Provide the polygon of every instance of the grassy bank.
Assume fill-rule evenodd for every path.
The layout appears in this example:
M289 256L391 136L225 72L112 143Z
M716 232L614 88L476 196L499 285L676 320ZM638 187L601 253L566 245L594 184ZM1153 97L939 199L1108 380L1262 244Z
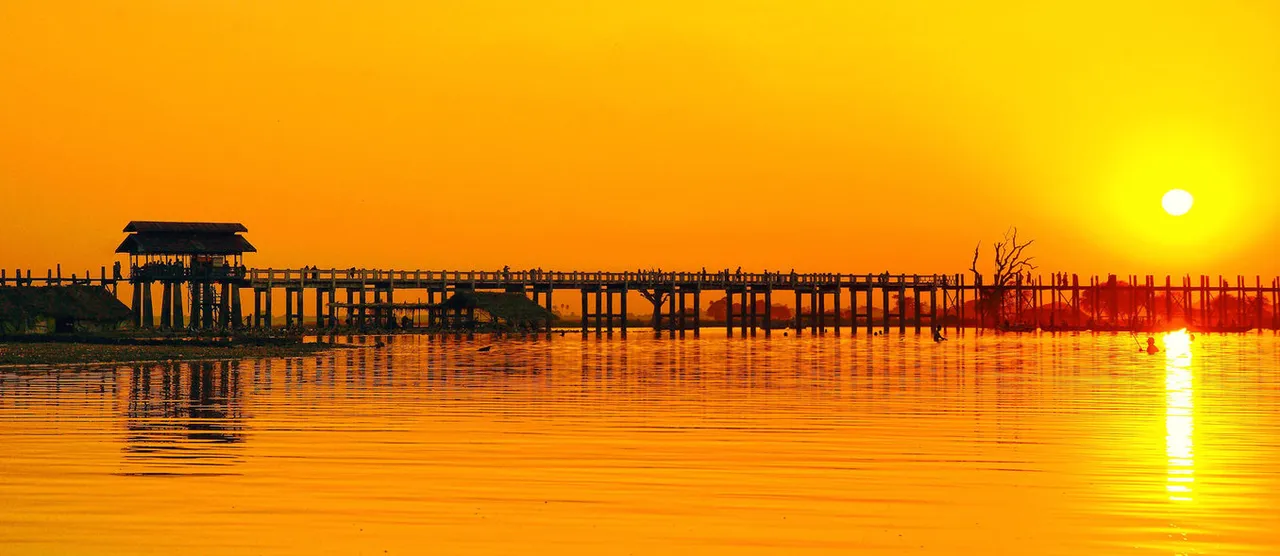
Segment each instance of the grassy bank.
M123 362L138 362L286 357L302 356L334 348L331 344L322 343L267 345L122 345L75 343L0 343L0 365L8 366L39 365L56 365Z

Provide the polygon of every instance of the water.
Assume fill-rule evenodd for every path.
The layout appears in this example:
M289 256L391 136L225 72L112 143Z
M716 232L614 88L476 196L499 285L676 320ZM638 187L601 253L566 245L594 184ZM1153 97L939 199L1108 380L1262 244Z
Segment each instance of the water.
M487 354L475 350L492 342L399 336L385 348L362 348L298 359L118 366L60 370L0 369L0 554L900 554L1272 554L1280 539L1280 417L1280 341L1272 335L1198 337L1191 358L1140 355L1130 335L971 335L938 345L921 336L726 339L711 333L698 340L610 339L498 340Z

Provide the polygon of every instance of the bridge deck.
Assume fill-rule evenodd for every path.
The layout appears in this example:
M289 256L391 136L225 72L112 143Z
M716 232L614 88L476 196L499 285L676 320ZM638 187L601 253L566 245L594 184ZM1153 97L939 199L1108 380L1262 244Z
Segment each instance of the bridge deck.
M337 288L384 287L435 289L460 286L477 289L540 288L570 289L600 287L626 287L632 289L726 289L749 288L795 289L900 288L913 289L955 285L958 281L956 277L940 275L807 273L645 272L615 272L461 271L342 269L249 269L246 278L249 286L257 289L272 288Z

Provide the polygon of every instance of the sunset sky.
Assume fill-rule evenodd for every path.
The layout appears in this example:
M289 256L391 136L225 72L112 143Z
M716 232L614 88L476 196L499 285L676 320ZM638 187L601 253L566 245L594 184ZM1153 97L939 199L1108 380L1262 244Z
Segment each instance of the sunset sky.
M1037 240L1035 253L1046 272L1280 274L1280 2L1023 2L618 2L244 1L64 2L4 0L0 10L0 267L109 266L128 220L243 221L260 252L248 259L249 266L302 267L625 269L639 267L866 272L958 272L967 269L975 241L996 239L1012 223ZM1159 197L1171 187L1189 190L1197 204L1182 218L1164 214Z

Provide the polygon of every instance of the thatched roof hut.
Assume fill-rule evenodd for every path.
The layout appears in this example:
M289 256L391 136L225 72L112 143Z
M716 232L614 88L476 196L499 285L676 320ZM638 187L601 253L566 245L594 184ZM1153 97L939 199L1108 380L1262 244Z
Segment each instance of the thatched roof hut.
M458 313L481 311L495 322L503 322L509 325L531 324L552 321L557 318L554 314L520 293L458 291L451 297L438 305L438 309Z
M132 221L122 230L129 234L115 252L137 256L154 255L238 255L257 250L239 233L248 232L247 228L238 223L171 222Z
M40 321L52 320L57 331L71 331L78 327L113 328L130 319L131 311L107 290L100 286L74 286L22 287L0 287L0 331L23 332L36 325Z

